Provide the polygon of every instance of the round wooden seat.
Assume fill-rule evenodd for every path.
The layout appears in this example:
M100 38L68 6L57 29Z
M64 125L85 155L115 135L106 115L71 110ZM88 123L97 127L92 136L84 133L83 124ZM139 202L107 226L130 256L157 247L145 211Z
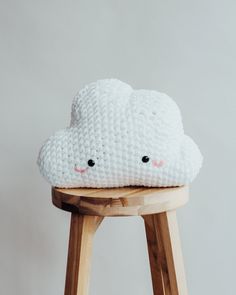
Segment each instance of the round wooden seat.
M52 188L52 200L54 205L59 208L68 211L85 215L100 216L141 216L151 214L164 212L172 210L184 205L188 200L188 187L182 186L183 187L163 188L131 187L103 189L82 188L76 189L66 189Z

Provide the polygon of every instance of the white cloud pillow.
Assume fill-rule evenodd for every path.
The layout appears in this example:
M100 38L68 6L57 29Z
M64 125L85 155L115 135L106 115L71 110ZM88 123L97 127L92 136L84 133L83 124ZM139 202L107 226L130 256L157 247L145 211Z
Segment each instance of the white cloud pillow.
M107 79L92 83L83 88L73 100L70 127L57 132L46 141L39 152L38 163L41 173L53 186L66 188L79 187L105 187L142 186L159 187L178 186L190 183L198 173L202 163L202 156L197 146L191 138L184 134L180 112L175 102L165 94L149 90L134 90L127 84L115 79Z

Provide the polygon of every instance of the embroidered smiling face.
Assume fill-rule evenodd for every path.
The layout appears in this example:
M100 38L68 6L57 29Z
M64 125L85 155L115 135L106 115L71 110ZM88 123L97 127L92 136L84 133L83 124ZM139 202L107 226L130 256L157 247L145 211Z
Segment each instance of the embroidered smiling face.
M95 165L95 161L91 159L87 161L87 167L82 167L80 166L76 163L74 167L75 172L81 173L85 173L88 169L89 167L93 167ZM152 160L152 166L158 168L162 167L164 165L164 161L163 160L157 161L159 160ZM147 156L143 156L142 158L142 162L144 163L148 163L150 160L151 159Z
M62 187L115 187L132 185L157 186L176 186L186 184L193 180L200 168L202 159L199 149L191 139L184 134L180 112L174 101L166 95L155 91L143 90L134 90L128 85L118 80L101 80L84 87L73 100L70 127L57 132L46 141L39 153L38 162L41 173L53 186Z

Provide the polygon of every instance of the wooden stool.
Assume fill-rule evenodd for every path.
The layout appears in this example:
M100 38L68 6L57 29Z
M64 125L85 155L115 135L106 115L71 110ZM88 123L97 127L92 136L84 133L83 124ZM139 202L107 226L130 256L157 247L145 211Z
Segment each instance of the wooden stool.
M72 212L71 221L65 290L65 295L88 295L90 265L93 237L97 229L105 216L142 216L144 220L145 224L149 255L152 278L154 295L187 295L187 290L182 256L179 236L175 209L185 204L188 200L188 188L183 186L174 188L156 188L132 187L109 189L62 189L52 188L52 199L54 205L63 210Z

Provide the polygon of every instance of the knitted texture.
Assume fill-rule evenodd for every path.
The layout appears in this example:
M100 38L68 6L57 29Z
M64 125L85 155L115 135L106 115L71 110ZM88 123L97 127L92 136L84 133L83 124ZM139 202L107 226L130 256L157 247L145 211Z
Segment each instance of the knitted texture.
M41 173L53 186L66 188L81 187L108 187L141 186L158 187L179 186L190 183L198 173L202 163L202 156L197 146L191 138L184 134L180 111L175 102L166 94L149 90L134 90L127 84L115 79L98 80L86 86L75 96L72 106L70 127L57 132L46 141L39 152L38 163Z

